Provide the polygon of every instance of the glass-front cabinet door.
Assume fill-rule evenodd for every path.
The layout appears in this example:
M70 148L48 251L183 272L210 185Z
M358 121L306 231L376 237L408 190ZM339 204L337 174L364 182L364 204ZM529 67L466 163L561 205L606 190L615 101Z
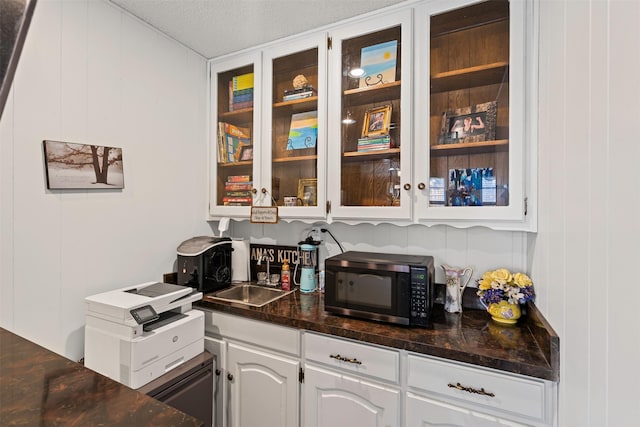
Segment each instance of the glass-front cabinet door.
M416 114L416 118L415 149L416 216L419 221L465 225L485 225L512 228L509 222L523 222L527 207L525 180L527 166L524 162L527 139L524 116L526 98L532 97L525 89L526 23L525 14L526 4L522 1L493 0L473 3L459 1L435 2L418 7L416 18Z
M329 67L330 94L329 115L329 169L328 173L330 212L332 218L354 219L411 219L411 80L412 59L411 10L404 10L345 25L330 34Z
M309 37L299 37L274 46L264 51L263 57L265 85L263 113L263 185L260 189L260 205L278 205L279 216L285 218L324 218L326 201L326 113L327 109L326 84L326 34L320 33Z
M261 145L260 116L257 112L261 99L261 54L257 52L210 62L210 87L209 136L210 142L209 159L211 175L209 193L209 217L233 216L238 217L248 217L257 194L256 188L260 188L260 149Z

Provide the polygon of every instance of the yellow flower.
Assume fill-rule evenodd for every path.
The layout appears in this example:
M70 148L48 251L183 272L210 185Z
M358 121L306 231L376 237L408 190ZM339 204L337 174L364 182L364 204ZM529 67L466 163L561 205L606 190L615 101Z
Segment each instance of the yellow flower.
M506 269L499 269L492 272L492 279L497 282L501 284L505 284L509 283L512 279L512 275L510 271Z
M487 290L491 288L491 286L492 280L489 278L482 278L482 279L478 281L478 288L481 290Z
M526 274L522 273L516 273L513 278L514 282L520 287L526 287L532 285L532 281Z
M492 280L492 275L493 271L488 271L484 273L483 272L482 279Z

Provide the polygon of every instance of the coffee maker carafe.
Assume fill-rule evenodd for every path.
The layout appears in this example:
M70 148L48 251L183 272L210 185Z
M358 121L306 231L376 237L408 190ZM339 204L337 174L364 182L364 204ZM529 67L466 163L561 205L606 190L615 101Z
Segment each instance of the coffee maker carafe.
M232 250L231 238L225 237L198 236L182 242L177 249L177 273L177 284L192 287L202 292L210 292L230 286L231 282Z

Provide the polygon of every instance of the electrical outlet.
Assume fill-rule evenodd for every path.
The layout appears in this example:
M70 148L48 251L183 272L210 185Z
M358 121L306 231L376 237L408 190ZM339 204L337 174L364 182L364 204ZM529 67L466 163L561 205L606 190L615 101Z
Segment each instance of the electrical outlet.
M314 241L318 241L320 242L323 240L322 237L321 227L317 226L318 227L314 226L311 230L310 236Z

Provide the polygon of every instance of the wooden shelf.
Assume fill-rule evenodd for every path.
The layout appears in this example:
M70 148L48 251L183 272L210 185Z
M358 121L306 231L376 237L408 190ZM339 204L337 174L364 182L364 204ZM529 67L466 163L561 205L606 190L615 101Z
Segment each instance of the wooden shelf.
M272 159L272 163L282 163L293 162L310 161L317 160L317 155L307 155L305 156L298 156L286 157L274 158Z
M489 64L482 65L451 71L438 73L431 76L431 92L436 93L487 85L499 83L503 81L506 72L508 72L508 62L496 62Z
M503 140L496 140L476 142L464 143L444 144L434 145L430 148L433 155L451 155L462 154L471 151L494 151L508 148L509 140L505 139Z
M356 151L343 153L343 158L345 161L368 160L374 160L378 159L394 157L399 156L400 152L400 148L391 148L393 149L375 150L376 151L358 152Z
M298 106L306 104L310 104L310 106L315 105L317 102L318 98L317 96L313 96L311 97L305 98L288 101L278 102L273 104L273 108L281 108L294 106Z
M219 115L219 119L231 120L246 121L251 121L254 109L252 108L246 108L248 109L243 109L235 111L224 112Z
M389 101L392 99L399 99L401 86L401 81L395 81L393 82L362 88L351 89L343 91L344 97L348 97L350 102L355 103L373 103L383 101Z
M218 167L232 167L247 166L251 166L253 165L253 161L237 161L239 162L223 163L218 163Z

